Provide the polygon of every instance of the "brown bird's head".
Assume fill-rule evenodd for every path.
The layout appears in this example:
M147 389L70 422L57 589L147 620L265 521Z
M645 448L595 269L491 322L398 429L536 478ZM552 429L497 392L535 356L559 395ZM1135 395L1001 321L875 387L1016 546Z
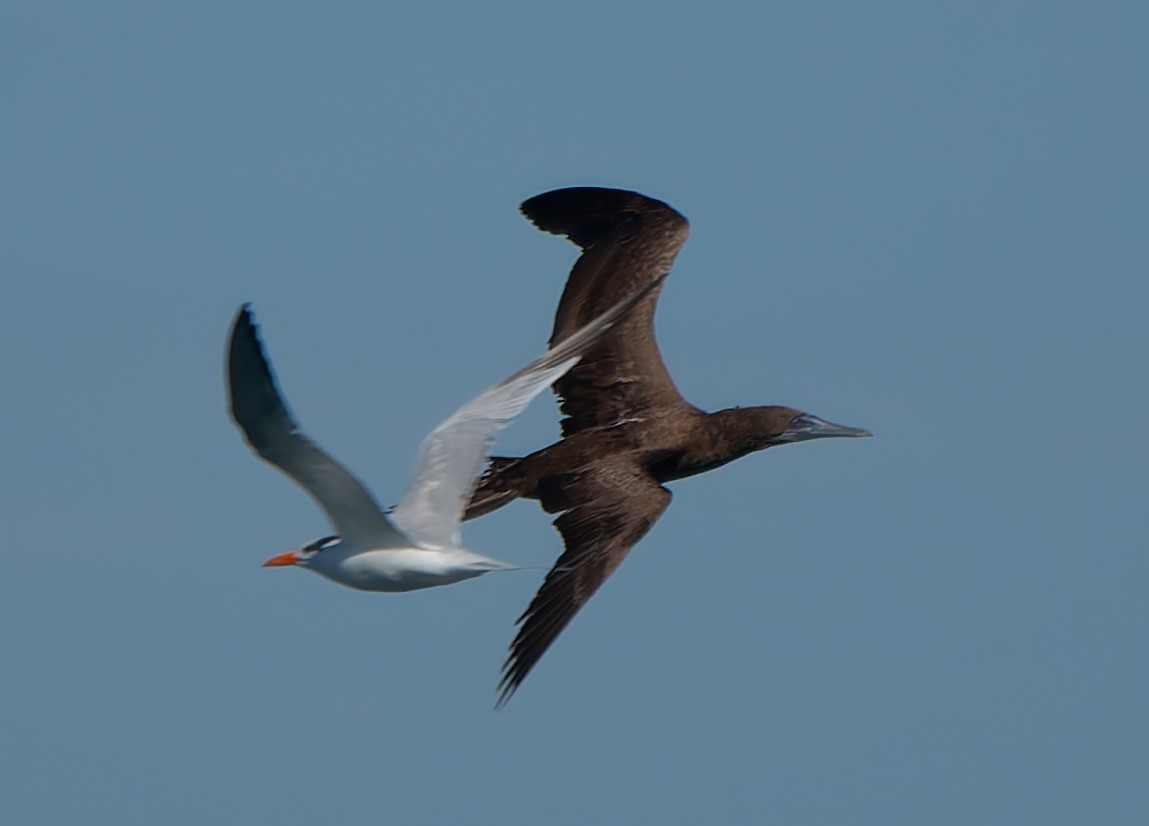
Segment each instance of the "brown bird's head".
M842 437L868 437L874 435L868 430L833 423L797 409L781 406L760 406L722 411L731 423L726 426L741 432L752 450L758 450L773 446L821 438Z

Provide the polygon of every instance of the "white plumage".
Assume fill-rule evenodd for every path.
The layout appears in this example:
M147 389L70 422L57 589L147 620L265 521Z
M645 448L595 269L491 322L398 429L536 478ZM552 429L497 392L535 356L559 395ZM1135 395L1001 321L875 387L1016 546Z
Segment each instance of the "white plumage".
M496 432L509 424L543 390L567 372L636 303L654 288L653 284L622 301L517 372L479 394L434 429L423 441L411 480L394 510L385 512L360 480L304 435L281 397L248 304L239 309L231 329L227 368L231 416L255 452L299 484L324 511L336 535L297 550L271 558L265 566L301 565L349 587L373 591L405 591L447 584L515 566L466 550L461 543L460 521Z

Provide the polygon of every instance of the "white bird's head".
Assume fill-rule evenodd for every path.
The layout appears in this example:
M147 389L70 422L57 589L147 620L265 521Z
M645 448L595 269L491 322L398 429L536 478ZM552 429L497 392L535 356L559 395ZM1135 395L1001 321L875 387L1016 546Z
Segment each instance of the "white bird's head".
M342 540L336 534L318 539L298 550L290 551L274 556L263 563L263 567L309 566L318 554L328 551L340 545Z

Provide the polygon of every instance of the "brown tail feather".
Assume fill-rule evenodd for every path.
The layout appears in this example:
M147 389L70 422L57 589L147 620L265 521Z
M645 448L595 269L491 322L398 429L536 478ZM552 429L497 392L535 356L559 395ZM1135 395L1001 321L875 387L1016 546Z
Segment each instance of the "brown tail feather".
M521 495L512 469L522 460L517 457L500 457L492 456L486 469L473 493L463 518L469 520L489 513L516 499Z

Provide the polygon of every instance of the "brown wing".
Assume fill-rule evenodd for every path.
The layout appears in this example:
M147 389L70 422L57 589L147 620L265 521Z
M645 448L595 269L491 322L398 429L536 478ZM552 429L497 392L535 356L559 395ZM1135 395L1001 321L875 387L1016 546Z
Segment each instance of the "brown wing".
M556 313L551 342L558 341L621 299L668 273L688 233L688 220L667 204L632 191L589 187L579 187L550 191L523 202L521 212L541 230L566 236L584 250L570 274ZM628 319L608 334L580 363L553 386L561 398L562 430L565 437L584 429L611 425L625 419L644 418L652 409L669 415L691 407L678 393L662 361L653 333L653 318L661 286L633 310Z
M540 484L540 502L548 512L564 511L554 523L563 537L566 549L551 569L530 605L516 623L521 626L511 646L499 685L499 706L505 704L563 629L661 515L670 502L671 493L640 468L628 464L604 463L581 470L549 477Z

